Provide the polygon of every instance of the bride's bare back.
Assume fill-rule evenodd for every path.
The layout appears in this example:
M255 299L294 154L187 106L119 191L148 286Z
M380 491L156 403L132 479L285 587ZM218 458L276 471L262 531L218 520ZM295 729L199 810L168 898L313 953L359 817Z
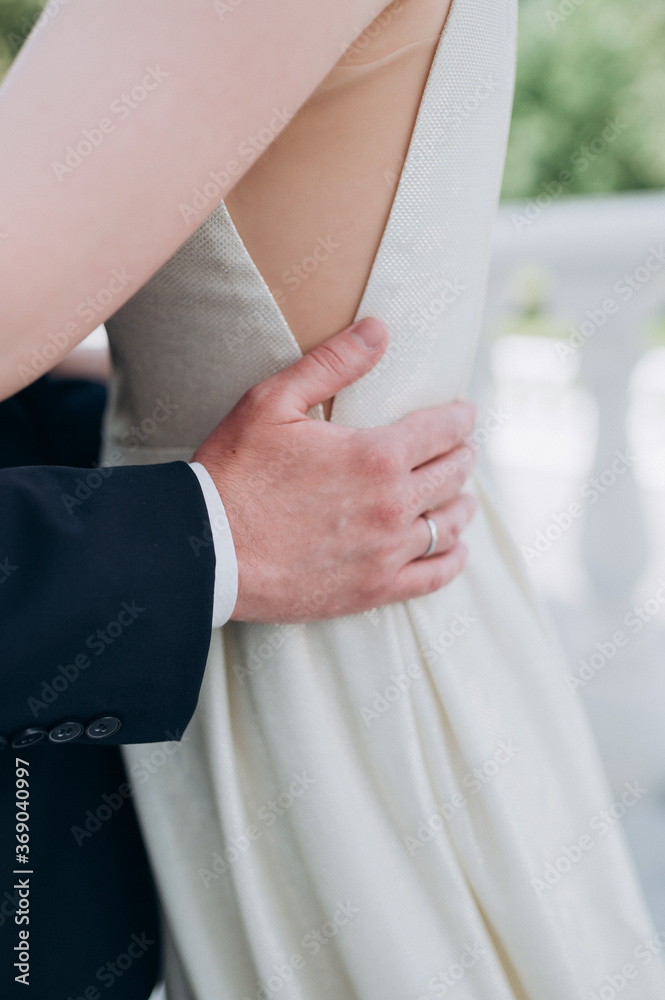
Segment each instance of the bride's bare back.
M224 200L238 231L304 353L353 321L389 214L426 80L451 0L395 0L352 45L282 133ZM323 406L328 418L331 406L330 400Z

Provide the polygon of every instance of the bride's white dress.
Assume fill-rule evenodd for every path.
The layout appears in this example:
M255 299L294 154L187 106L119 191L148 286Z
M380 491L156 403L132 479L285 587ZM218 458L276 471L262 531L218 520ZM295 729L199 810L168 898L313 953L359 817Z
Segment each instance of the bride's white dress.
M453 583L431 595L347 618L296 626L230 623L214 632L199 704L182 743L159 756L149 780L136 782L136 800L169 927L167 954L169 999L416 1000L452 995L457 1000L579 1000L620 996L624 1000L663 1000L665 975L643 944L653 933L617 828L603 834L594 817L612 802L582 710L564 682L565 665L514 550L479 483L480 508L465 536L470 552L466 569ZM357 315L383 318L392 334L390 352L373 373L339 392L331 421L360 428L389 423L412 410L463 396L481 316L491 229L499 190L512 96L515 30L515 0L454 0L432 67L388 224ZM222 204L157 274L108 324L117 369L107 428L107 460L133 463L186 459L249 386L298 359L300 349ZM160 401L169 400L171 417L151 427L140 450L122 443ZM125 747L128 769L157 748ZM308 599L322 602L333 577Z

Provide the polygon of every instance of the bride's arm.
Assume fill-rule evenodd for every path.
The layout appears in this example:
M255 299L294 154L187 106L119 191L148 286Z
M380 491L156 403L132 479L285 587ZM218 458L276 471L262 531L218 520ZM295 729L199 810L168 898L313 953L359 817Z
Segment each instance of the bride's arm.
M22 387L56 362L131 296L193 231L252 163L252 156L279 131L338 60L343 50L387 4L387 0L186 0L70 0L28 38L0 90L0 400ZM216 173L221 190L201 210L191 211L195 190L210 181L209 171Z

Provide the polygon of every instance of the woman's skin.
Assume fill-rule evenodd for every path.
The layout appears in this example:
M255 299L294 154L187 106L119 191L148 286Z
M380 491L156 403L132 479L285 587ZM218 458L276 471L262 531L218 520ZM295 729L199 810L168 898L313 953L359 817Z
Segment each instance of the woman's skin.
M430 67L452 0L398 0L390 5L349 49L276 140L226 198L226 206L252 258L268 284L299 346L305 353L354 320L387 221ZM329 418L333 401L324 402L324 414Z
M336 63L347 47L387 5L384 0L278 0L107 0L102 4L71 0L65 5L51 4L52 15L28 39L0 88L0 398L5 398L48 370L134 293L198 226L253 163L252 158L279 132ZM210 197L194 194L209 182Z

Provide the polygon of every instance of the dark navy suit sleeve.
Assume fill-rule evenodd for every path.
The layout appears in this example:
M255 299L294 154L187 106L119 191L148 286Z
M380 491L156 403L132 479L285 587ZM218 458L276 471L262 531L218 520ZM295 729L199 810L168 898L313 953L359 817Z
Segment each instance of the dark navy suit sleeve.
M123 1000L148 1000L160 968L160 930L154 889L133 806L133 792L117 744L179 738L196 704L211 632L214 555L206 509L197 478L185 463L104 471L89 468L96 461L105 391L99 384L43 379L0 405L0 466L27 466L0 471L0 731L12 742L28 729L42 730L41 739L0 753L0 996L46 1000L100 1000L110 990ZM20 864L17 819L24 819L29 814L29 866ZM29 775L29 803L17 797L17 774ZM92 721L98 736L70 738ZM29 932L29 950L17 951L20 931ZM154 748L145 747L148 768ZM122 721L115 733L109 719Z
M186 462L161 465L95 469L47 466L0 469L0 631L1 665L0 734L11 743L19 739L49 744L68 741L83 726L76 743L135 743L179 739L195 708L210 640L215 562L207 511L198 480ZM23 435L24 454L30 434L15 421L26 414L13 400L7 446ZM31 455L50 454L48 442L35 442ZM44 421L26 420L26 428L43 427ZM2 421L0 412L0 465L2 458Z

